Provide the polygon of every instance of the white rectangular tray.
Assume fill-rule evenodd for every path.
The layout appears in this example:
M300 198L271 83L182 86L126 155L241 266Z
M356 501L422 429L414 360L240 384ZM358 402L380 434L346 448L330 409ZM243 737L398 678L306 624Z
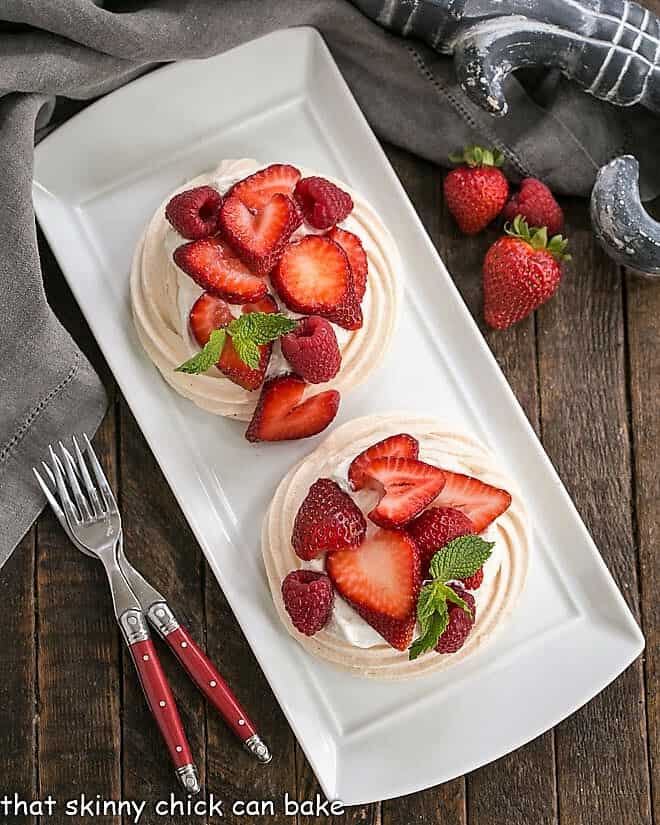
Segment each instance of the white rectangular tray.
M502 755L545 731L593 697L641 652L644 639L549 461L459 295L320 36L310 28L280 31L208 60L173 64L134 82L95 103L49 136L36 150L34 197L37 216L90 326L247 637L327 796L352 805L397 796L451 779ZM353 677L307 655L280 625L271 602L260 557L259 525L275 486L291 464L313 448L319 439L252 447L243 438L243 425L203 413L168 387L141 350L130 318L128 272L134 245L153 210L172 188L231 156L287 161L346 179L374 205L400 244L407 283L399 337L383 368L342 403L338 422L369 413L401 408L455 418L491 445L524 493L533 527L532 557L527 588L511 620L492 644L449 670L407 683L380 683ZM434 365L434 381L428 380L429 363Z

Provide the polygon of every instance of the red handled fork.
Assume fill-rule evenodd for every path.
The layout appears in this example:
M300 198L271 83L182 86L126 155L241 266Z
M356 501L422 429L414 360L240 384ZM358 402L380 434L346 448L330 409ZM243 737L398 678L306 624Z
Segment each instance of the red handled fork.
M213 664L195 642L186 628L179 623L164 597L130 564L123 551L123 538L120 515L113 493L88 439L84 435L86 456L95 479L95 485L78 442L73 438L74 456L60 443L61 458L49 447L51 463L42 463L47 482L34 467L34 473L49 503L67 534L78 549L104 563L111 589L116 617L136 667L147 701L170 752L180 782L189 793L199 792L197 773L176 705L151 639L147 622L152 625L173 651L186 671L251 753L263 764L271 760L270 752L236 698Z

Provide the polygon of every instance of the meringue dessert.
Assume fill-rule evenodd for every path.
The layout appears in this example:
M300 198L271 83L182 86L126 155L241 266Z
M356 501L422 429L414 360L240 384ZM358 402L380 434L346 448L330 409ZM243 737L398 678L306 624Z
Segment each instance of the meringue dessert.
M361 676L386 679L413 678L453 665L492 639L515 605L524 587L528 565L529 543L525 510L515 485L501 473L493 456L478 440L441 421L407 414L391 414L360 417L336 429L309 455L291 469L279 484L263 523L262 552L272 597L278 614L287 631L309 652Z
M247 435L249 441L299 438L318 433L327 426L336 414L341 394L360 384L380 365L394 334L402 291L399 254L395 242L370 204L345 184L287 164L264 165L252 159L223 160L217 168L184 184L157 209L137 245L131 270L131 301L135 328L147 354L173 389L211 413L251 422Z

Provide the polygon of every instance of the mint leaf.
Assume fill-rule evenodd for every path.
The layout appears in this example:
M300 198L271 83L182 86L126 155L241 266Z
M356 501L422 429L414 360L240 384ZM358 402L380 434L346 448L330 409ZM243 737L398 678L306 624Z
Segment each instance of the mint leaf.
M409 659L413 660L422 654L432 650L437 644L442 634L447 627L449 620L449 614L446 601L442 600L437 605L435 611L430 618L426 627L421 636L416 639L409 648Z
M255 312L245 314L231 322L227 329L233 339L248 339L258 346L264 345L292 331L297 326L297 322L280 313L272 313Z
M451 602L459 606L471 617L473 617L472 611L468 606L464 599L463 599L449 586L442 584L441 587L446 602Z
M430 573L432 577L443 583L452 580L462 579L473 575L484 563L490 556L495 542L488 542L476 535L468 535L457 538L450 542L433 556L430 566Z
M258 369L260 360L260 352L259 347L251 338L245 337L233 336L232 341L238 357L248 366L253 369Z
M432 582L422 586L418 597L417 608L417 619L420 625L423 634L433 615L436 611L440 599L436 582Z
M216 364L222 352L226 338L226 333L225 329L217 329L212 331L208 341L202 350L193 357L177 367L174 371L190 374L198 374L203 373Z

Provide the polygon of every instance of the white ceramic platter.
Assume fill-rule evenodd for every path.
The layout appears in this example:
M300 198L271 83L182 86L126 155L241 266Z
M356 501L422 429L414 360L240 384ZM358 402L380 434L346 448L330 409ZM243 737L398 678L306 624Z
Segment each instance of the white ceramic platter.
M505 754L548 729L589 700L622 671L642 650L643 638L585 528L318 33L305 27L277 32L212 59L170 65L133 82L91 106L49 136L36 150L34 196L38 218L100 347L179 502L327 796L352 805L397 796L449 780ZM523 598L506 626L491 645L454 667L411 682L376 682L351 676L308 656L279 624L268 590L260 556L260 522L276 485L292 463L311 450L319 439L251 447L243 438L244 425L204 413L169 389L140 347L130 317L128 277L133 248L151 212L173 188L231 156L290 162L345 179L372 203L396 237L404 262L406 293L398 338L383 367L342 403L338 423L373 412L407 408L419 413L453 417L488 443L523 491L533 528L530 574Z

